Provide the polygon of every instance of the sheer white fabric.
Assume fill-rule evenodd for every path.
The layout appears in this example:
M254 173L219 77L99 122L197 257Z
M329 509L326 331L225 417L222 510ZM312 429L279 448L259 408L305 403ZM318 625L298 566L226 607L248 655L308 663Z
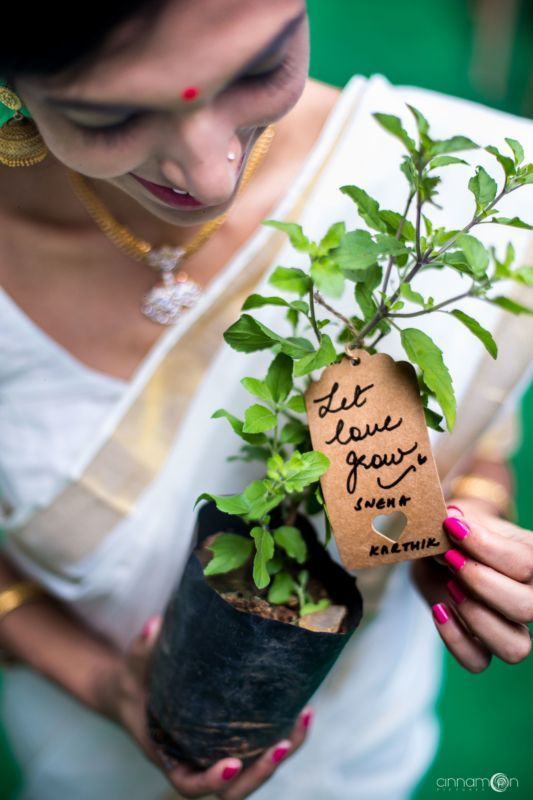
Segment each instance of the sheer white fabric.
M225 461L239 446L224 420L209 420L213 410L222 406L238 415L249 402L238 380L245 375L261 376L271 356L267 351L251 358L222 346L195 396L163 470L141 498L138 506L85 561L48 572L17 549L16 530L35 509L51 501L83 468L165 352L192 320L265 242L270 231L263 227L228 264L188 320L165 333L130 384L88 369L49 339L0 290L0 484L2 496L16 511L0 520L6 531L5 549L21 568L67 602L86 622L124 648L150 615L161 611L189 553L194 519L193 501L202 490L222 494L240 490L258 466ZM314 697L317 718L308 743L254 797L264 800L280 796L292 800L402 800L408 797L434 754L439 731L432 708L440 679L442 649L429 612L409 580L409 564L396 565L376 619L353 637L334 671ZM532 144L533 124L474 104L419 89L392 86L380 76L367 80L356 75L346 86L319 140L291 191L269 216L281 219L348 118L348 126L299 221L316 237L341 218L352 226L356 220L354 205L337 188L353 182L378 198L384 207L398 209L405 203L406 183L396 168L402 154L401 145L379 129L371 115L375 110L407 116L406 101L420 108L431 122L434 134L442 139L459 131L484 144L500 144L506 135ZM146 761L122 732L90 712L25 666L6 669L3 716L8 736L25 778L22 800L102 800L158 800L168 794L164 777ZM444 351L461 401L484 350L460 325L436 315L423 326ZM465 167L449 167L442 189L444 211L433 214L450 228L470 217L472 210L467 193L454 194L469 179ZM497 245L512 239L519 253L526 247L526 231L485 227L479 235ZM460 277L423 275L419 288L437 296L454 294ZM471 313L493 330L502 314L499 309L477 303ZM288 244L273 265L299 266L299 258ZM527 201L515 195L501 205L501 212L513 217ZM470 160L494 171L494 161L483 151ZM261 319L280 328L275 308L260 311ZM394 357L404 357L394 337L384 348ZM351 308L350 292L341 302ZM462 305L469 312L475 300Z

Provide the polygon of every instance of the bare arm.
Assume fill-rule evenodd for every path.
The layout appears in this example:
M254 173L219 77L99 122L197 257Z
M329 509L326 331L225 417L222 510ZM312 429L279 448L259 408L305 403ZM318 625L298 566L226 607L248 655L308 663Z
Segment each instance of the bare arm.
M49 596L41 595L12 611L0 623L0 647L64 688L83 703L99 713L113 717L105 687L109 684L111 675L117 671L122 657L107 643L85 627L59 603ZM5 555L0 555L0 590L23 577Z

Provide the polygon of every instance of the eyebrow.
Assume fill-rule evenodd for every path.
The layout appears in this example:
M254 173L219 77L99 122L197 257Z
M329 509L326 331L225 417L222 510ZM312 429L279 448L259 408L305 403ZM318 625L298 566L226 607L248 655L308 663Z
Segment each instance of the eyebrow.
M152 107L140 105L135 106L120 104L109 104L90 101L67 99L48 95L45 100L55 107L73 110L85 110L112 113L128 113L140 111L148 111L157 110ZM257 54L234 76L233 80L239 79L271 55L275 53L279 47L296 29L306 16L307 12L305 9L289 21L261 51Z

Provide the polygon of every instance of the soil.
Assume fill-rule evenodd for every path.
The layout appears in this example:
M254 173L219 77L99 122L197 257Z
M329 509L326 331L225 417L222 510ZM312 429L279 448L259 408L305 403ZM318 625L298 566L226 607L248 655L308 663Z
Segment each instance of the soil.
M310 615L300 618L298 611L298 601L295 596L286 604L270 604L267 599L268 587L260 591L253 582L249 561L243 566L228 573L210 576L206 577L208 584L225 600L238 610L301 627L309 627L299 623L315 615ZM310 575L307 586L307 590L315 603L324 598L328 598L328 593L319 580ZM214 555L208 548L219 534L215 534L204 540L202 547L194 551L204 568ZM322 629L326 632L346 632L345 622L342 618L340 624L336 624L334 629L327 625ZM297 573L306 565L295 565L292 576L296 579ZM312 629L321 630L319 624Z

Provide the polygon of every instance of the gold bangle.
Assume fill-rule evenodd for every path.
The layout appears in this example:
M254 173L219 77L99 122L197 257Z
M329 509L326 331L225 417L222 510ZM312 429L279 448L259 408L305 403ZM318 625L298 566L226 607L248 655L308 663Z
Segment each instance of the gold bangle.
M44 592L39 585L28 580L15 583L0 591L0 621L11 611L14 610L25 602Z
M497 509L502 516L508 516L511 509L511 499L509 493L505 487L499 482L481 475L471 474L458 476L452 483L450 489L450 493L452 497L461 497L479 499L491 504Z

